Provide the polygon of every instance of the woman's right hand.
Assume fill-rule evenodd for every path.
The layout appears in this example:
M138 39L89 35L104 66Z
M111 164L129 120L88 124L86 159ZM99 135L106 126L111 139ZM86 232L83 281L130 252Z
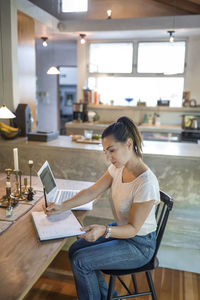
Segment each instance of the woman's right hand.
M60 205L53 203L51 203L47 206L49 207L45 207L43 204L43 209L46 215L49 216L53 214L58 214L66 210L64 209L62 204L58 204Z

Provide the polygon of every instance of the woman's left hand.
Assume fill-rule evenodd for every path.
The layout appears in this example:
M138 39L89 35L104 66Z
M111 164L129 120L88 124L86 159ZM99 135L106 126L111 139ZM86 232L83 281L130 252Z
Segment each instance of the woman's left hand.
M91 225L83 227L81 230L85 231L87 233L83 233L85 234L79 236L80 238L84 238L85 240L89 242L93 242L97 240L100 237L104 235L106 230L106 226L104 225L99 225L93 224L95 225Z

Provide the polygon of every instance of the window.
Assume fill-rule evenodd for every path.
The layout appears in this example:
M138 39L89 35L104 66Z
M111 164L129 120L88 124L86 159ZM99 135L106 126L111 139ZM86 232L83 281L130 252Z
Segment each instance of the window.
M63 13L76 12L87 12L88 10L88 0L62 0L61 3L61 10Z
M172 42L174 43L166 42L148 42L144 43L139 43L138 50L138 73L151 73L172 74L180 74L184 72L185 52L185 42Z
M131 73L132 71L133 48L133 44L131 43L91 43L89 53L90 51L89 62L89 72L92 73Z
M100 101L104 104L109 104L114 102L115 105L127 105L125 98L134 98L130 105L136 105L139 100L146 102L146 106L156 106L159 99L170 100L170 106L174 107L178 107L182 106L182 96L184 85L185 46L185 42L177 42L173 43L163 42L142 42L138 43L138 58L134 50L133 43L91 43L89 49L89 63L88 86L91 89L97 90L100 96ZM137 67L133 68L133 61L137 62Z
M111 104L111 100L114 101L114 105L128 105L125 98L134 98L130 105L137 105L137 101L139 100L146 102L148 106L156 106L159 99L170 100L170 106L175 107L182 106L182 93L183 89L184 79L179 77L168 78L154 77L99 77L95 78L89 76L88 85L90 89L96 89L100 95L100 101L104 104Z

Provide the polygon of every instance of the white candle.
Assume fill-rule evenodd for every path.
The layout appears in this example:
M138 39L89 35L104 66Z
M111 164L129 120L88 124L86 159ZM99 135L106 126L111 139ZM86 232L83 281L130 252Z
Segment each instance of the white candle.
M11 183L10 182L6 182L6 188L11 188Z
M14 158L14 170L18 171L19 170L18 155L18 148L14 148L13 150Z
M33 160L29 160L28 163L29 165L33 165Z

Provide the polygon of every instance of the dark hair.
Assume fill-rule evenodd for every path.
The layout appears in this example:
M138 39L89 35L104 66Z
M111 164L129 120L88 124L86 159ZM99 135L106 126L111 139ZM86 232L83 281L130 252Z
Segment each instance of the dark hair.
M138 156L142 158L142 138L140 133L137 127L133 121L129 118L124 116L125 117L121 117L116 121L118 122L113 123L106 128L103 132L102 135L102 139L108 136L109 136L113 135L116 141L123 143L125 143L129 137L133 140L133 149Z

